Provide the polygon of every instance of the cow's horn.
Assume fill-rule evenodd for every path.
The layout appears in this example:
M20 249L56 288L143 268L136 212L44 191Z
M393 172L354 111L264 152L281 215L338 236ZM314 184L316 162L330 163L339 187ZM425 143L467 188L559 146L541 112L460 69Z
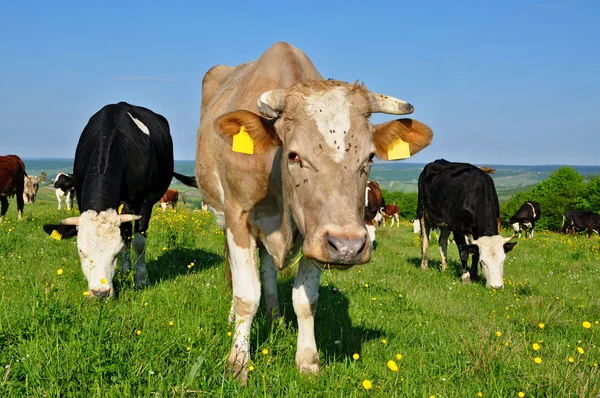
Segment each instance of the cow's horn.
M119 217L121 223L135 221L135 220L139 220L141 217L140 215L128 214L120 214Z
M59 222L63 225L71 225L78 226L79 224L79 217L71 217L62 220Z
M278 117L282 112L284 108L285 102L285 89L275 89L262 93L258 99L257 106L259 111L263 116L273 118Z
M505 237L505 242L509 242L510 241L514 238L514 234L513 233L510 237L506 238Z
M371 113L381 113L399 115L409 114L414 111L414 107L410 104L400 99L376 93L369 93L369 98L371 106Z

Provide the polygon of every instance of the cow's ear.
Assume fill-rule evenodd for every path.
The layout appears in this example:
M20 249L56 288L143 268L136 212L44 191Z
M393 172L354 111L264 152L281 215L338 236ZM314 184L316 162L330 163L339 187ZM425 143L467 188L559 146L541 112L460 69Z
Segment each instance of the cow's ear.
M53 224L45 224L43 227L44 231L53 238L58 240L71 238L77 235L77 227L73 225Z
M504 252L507 253L513 249L515 245L519 242L506 242L508 243L504 243L503 248L504 248Z
M387 153L399 143L399 139L408 144L408 148L411 156L415 154L426 147L431 143L433 135L432 130L426 125L416 120L407 118L403 119L399 119L375 125L375 131L372 138L374 144L376 148L376 154L381 159L390 160ZM395 160L393 156L391 160ZM409 156L403 156L404 158Z
M477 254L479 250L478 246L475 244L469 244L464 246L465 250L470 253L473 254Z
M229 145L233 145L233 137L240 133L244 129L252 139L253 143L253 153L260 154L265 153L271 146L282 146L282 142L276 132L274 126L276 119L268 119L251 112L243 110L238 110L221 116L215 120L214 125L217 132L227 141Z

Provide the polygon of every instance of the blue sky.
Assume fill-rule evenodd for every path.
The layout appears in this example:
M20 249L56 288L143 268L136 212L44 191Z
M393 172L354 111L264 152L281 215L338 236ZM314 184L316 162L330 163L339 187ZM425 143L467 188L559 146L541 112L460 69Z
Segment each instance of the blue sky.
M23 157L73 157L77 141L89 117L106 104L124 101L150 108L169 119L176 159L194 159L203 73L216 64L234 65L256 59L274 42L287 41L306 52L324 77L348 81L363 80L370 90L399 97L416 106L413 117L429 125L435 133L432 145L411 160L424 163L438 158L482 164L600 164L600 2L595 0L441 1L400 2L306 1L298 2L246 2L154 1L52 2L34 1L4 2L0 18L0 154L15 153ZM392 119L388 116L376 115L374 123Z

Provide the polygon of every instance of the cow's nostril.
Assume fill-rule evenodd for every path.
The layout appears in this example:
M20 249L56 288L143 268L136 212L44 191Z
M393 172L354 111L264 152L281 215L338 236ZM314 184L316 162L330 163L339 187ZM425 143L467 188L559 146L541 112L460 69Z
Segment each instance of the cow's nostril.
M337 252L338 251L339 241L337 238L328 234L327 235L327 241L329 245L333 250ZM336 242L338 243L336 246Z

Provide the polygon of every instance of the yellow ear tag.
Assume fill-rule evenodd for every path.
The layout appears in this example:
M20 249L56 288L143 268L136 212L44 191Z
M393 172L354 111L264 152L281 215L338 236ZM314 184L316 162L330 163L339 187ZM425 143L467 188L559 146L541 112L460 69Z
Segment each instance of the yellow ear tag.
M388 149L388 160L394 160L410 158L411 154L410 153L410 148L408 143L403 141L402 139L398 139L396 142L391 145Z
M252 155L254 152L254 141L245 128L245 126L241 126L239 133L233 136L233 142L232 151Z
M119 215L123 213L122 212L124 205L122 202L120 206L119 206L117 211Z
M50 235L50 237L57 240L61 240L62 236L62 234L57 230L53 230L53 231Z

